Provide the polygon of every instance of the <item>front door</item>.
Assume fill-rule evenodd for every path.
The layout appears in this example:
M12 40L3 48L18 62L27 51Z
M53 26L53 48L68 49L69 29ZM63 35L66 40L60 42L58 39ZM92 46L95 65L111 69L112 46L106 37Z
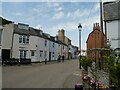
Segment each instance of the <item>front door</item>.
M2 60L6 60L10 58L10 49L2 49Z
M49 61L51 61L51 52L49 52Z

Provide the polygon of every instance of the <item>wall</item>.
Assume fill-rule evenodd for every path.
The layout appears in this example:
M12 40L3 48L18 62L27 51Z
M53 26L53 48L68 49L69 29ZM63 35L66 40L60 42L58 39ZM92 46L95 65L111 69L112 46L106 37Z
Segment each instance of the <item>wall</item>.
M61 55L61 45L58 43L56 43L56 61L58 59L58 55Z
M7 24L3 27L3 31L2 42L2 49L11 49L12 43L13 29L13 23L9 24Z
M51 59L52 60L56 60L57 59L56 54L57 56L56 52L57 54L56 47L56 43L55 42L51 41L48 42L50 42L49 47L50 52L49 50L50 53L51 51L51 57L50 55ZM54 47L53 48L53 43L54 43ZM53 51L54 53L54 58L53 55Z
M87 42L87 57L91 59L95 59L96 56L97 61L100 57L99 53L97 50L96 55L95 57L95 49L94 51L95 48L100 49L101 47L101 33L100 28L98 23L97 23L95 24L94 25L93 30L89 35ZM104 47L106 47L106 38L104 35Z
M20 50L28 50L27 53L26 58L30 58L30 54L31 56L30 51L31 46L29 49L29 44L24 44L20 43L19 42L19 34L14 34L13 43L12 56L12 58L20 58L19 51ZM29 40L29 43L30 43L31 40Z
M119 39L118 44L118 48L120 48L120 20L118 20L118 37Z
M49 58L49 40L39 37L38 42L37 40L38 49L37 47L38 51L38 57L36 58L40 58L40 61L45 61L45 57L44 54L45 56L45 51L47 51L47 56L46 57L48 62ZM40 57L40 50L44 52L43 53L42 57ZM45 40L47 40L47 46L45 46Z
M118 40L117 39L118 39L118 37L120 37L120 30L119 30L120 29L120 20L119 21L111 21L106 23L106 26L107 26L107 39L109 39L111 45L111 48L115 49L115 48L118 48L119 47L120 48L120 40L119 40L119 44L118 44ZM119 31L118 31L119 30Z
M32 63L33 62L40 62L39 57L38 58L39 54L39 50L37 49L38 47L38 42L37 44L39 37L37 36L33 36L31 35L29 39L29 44L28 49L29 49L28 53L28 57L31 58ZM34 56L31 56L31 50L35 51L34 52Z

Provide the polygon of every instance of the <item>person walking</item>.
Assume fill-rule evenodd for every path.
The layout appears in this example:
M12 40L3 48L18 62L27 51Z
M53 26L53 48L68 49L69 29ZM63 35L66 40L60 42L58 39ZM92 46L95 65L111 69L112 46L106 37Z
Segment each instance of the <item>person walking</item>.
M64 55L62 55L62 60L64 63Z
M45 64L47 64L47 58L45 58Z
M60 62L60 60L61 56L59 54L58 56L58 62Z

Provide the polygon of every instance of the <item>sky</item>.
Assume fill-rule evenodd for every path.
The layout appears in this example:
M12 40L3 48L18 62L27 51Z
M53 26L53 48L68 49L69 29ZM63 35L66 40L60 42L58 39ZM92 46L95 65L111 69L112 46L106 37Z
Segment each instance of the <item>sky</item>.
M58 30L60 29L64 29L65 31L65 35L69 38L71 39L73 45L78 46L79 46L79 35L78 26L80 22L82 26L82 45L82 49L86 49L86 41L90 32L93 30L93 24L97 22L98 24L100 21L100 6L98 2L89 2L89 0L85 2L81 1L80 2L78 1L73 0L74 2L71 1L67 2L55 2L55 0L51 2L49 0L39 1L35 2L30 0L32 2L26 2L22 0L18 0L18 2L14 2L14 0L7 2L9 1L5 0L0 3L0 4L2 7L2 9L0 9L0 16L1 16L16 23L22 23L27 24L32 27L37 28L42 28L43 32L47 33L53 36L55 36L58 34Z

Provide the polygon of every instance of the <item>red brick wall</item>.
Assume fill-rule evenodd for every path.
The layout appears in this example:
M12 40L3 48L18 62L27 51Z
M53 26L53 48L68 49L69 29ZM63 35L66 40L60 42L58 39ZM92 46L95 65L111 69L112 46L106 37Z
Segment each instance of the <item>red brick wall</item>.
M100 28L98 23L97 23L95 24L94 25L93 30L89 35L87 42L87 57L93 59L95 59L95 50L92 49L95 48L93 49L97 48L101 48L101 33ZM100 57L100 55L98 51L96 53L96 59L99 59ZM104 47L106 47L106 38L104 35ZM90 50L91 49L93 50Z

